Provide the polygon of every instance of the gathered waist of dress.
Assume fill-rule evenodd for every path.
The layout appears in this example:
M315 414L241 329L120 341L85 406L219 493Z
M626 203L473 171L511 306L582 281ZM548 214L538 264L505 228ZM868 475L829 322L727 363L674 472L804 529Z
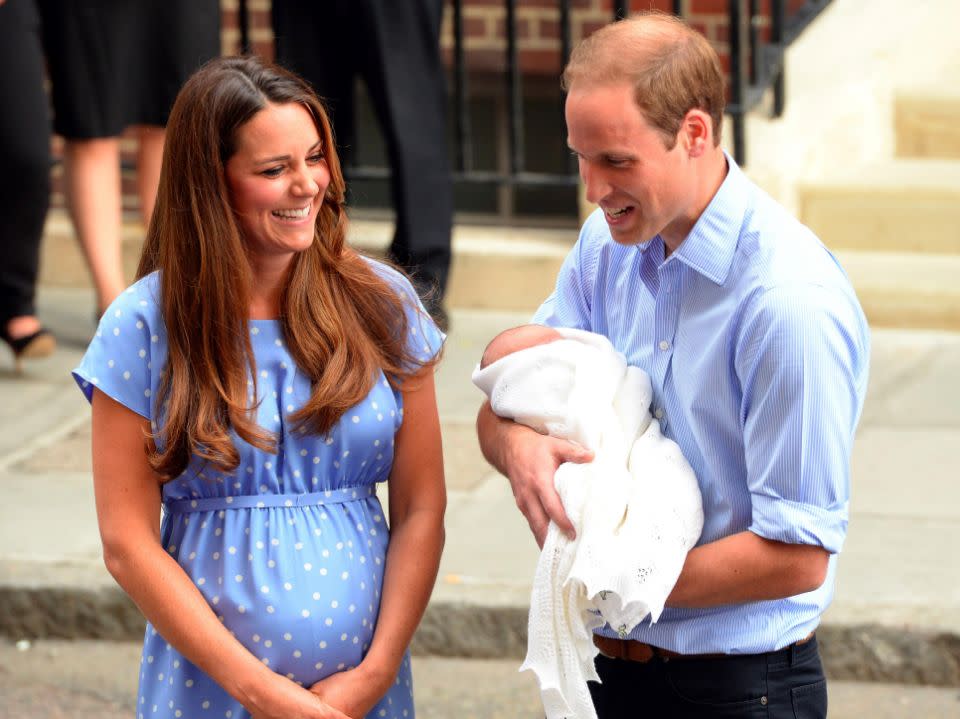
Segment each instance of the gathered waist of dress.
M311 493L243 495L176 500L163 502L164 510L169 514L179 514L230 509L246 509L306 507L339 504L366 499L375 495L375 485L366 485Z

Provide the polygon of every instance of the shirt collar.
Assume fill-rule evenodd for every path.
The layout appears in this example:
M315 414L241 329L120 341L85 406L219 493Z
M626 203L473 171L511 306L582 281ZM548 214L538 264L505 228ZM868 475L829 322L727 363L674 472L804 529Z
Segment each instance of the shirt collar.
M745 212L748 205L751 185L733 159L724 151L728 169L727 175L711 201L686 238L671 256L676 258L717 285L724 284L731 267L743 224Z

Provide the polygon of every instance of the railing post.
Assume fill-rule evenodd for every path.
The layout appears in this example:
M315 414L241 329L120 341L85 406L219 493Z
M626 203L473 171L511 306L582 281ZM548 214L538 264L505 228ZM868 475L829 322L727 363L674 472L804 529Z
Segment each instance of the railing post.
M760 31L761 32L760 22L761 18L760 11L760 0L749 0L749 15L747 20L749 28L749 51L750 65L749 84L754 85L758 83L763 73L763 55L760 51L761 43Z
M571 25L570 0L559 0L561 53L561 73L566 67L572 50ZM560 115L563 129L565 126L565 108L566 92L560 92ZM576 164L571 154L566 153L566 166L569 173L573 174L577 173Z
M734 159L741 166L745 164L746 156L744 137L744 115L745 87L742 52L742 23L741 0L729 0L728 27L730 51L732 123L733 127L733 141Z
M246 0L238 0L238 16L240 47L240 55L251 54L251 48L249 36L249 14Z
M517 34L517 21L516 10L517 0L506 0L507 61L508 65L507 81L509 117L510 158L510 172L514 177L524 169L524 150L521 77L519 65Z
M455 86L457 167L460 172L469 172L472 168L472 152L470 119L467 102L467 73L464 44L463 9L463 0L454 0L453 6L454 46L454 68Z
M781 60L779 67L773 81L773 90L774 96L772 117L779 117L783 114L785 103L785 76L784 69L786 48L785 41L786 0L772 0L771 15L771 43L780 48Z

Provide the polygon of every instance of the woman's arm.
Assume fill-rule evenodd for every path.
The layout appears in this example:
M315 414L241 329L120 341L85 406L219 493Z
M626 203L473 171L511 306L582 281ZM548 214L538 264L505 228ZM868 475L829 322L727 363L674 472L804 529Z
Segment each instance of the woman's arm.
M403 388L403 421L395 439L394 461L389 483L390 539L387 554L379 615L371 646L358 668L332 675L311 688L330 704L353 716L362 717L385 694L395 680L403 657L424 612L436 579L444 537L443 518L446 506L440 427L436 402L433 369L428 368L407 381Z
M345 719L346 715L322 703L314 695L267 668L240 644L219 620L182 568L161 546L159 521L161 497L159 480L147 463L144 448L150 422L96 389L93 396L93 470L96 506L106 568L165 639L260 719Z

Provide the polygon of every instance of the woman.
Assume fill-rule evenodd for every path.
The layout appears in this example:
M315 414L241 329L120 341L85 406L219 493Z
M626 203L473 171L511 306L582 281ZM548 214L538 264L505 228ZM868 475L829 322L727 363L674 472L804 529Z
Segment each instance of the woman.
M75 376L92 399L95 492L106 566L149 619L141 665L139 711L144 717L414 717L408 645L431 592L443 541L444 483L432 369L444 338L424 313L407 279L382 264L360 257L345 245L344 186L327 115L304 81L254 58L225 58L210 62L186 83L172 110L156 209L138 271L139 280L111 306ZM390 539L374 484L389 478ZM161 527L156 520L161 502L166 512Z

